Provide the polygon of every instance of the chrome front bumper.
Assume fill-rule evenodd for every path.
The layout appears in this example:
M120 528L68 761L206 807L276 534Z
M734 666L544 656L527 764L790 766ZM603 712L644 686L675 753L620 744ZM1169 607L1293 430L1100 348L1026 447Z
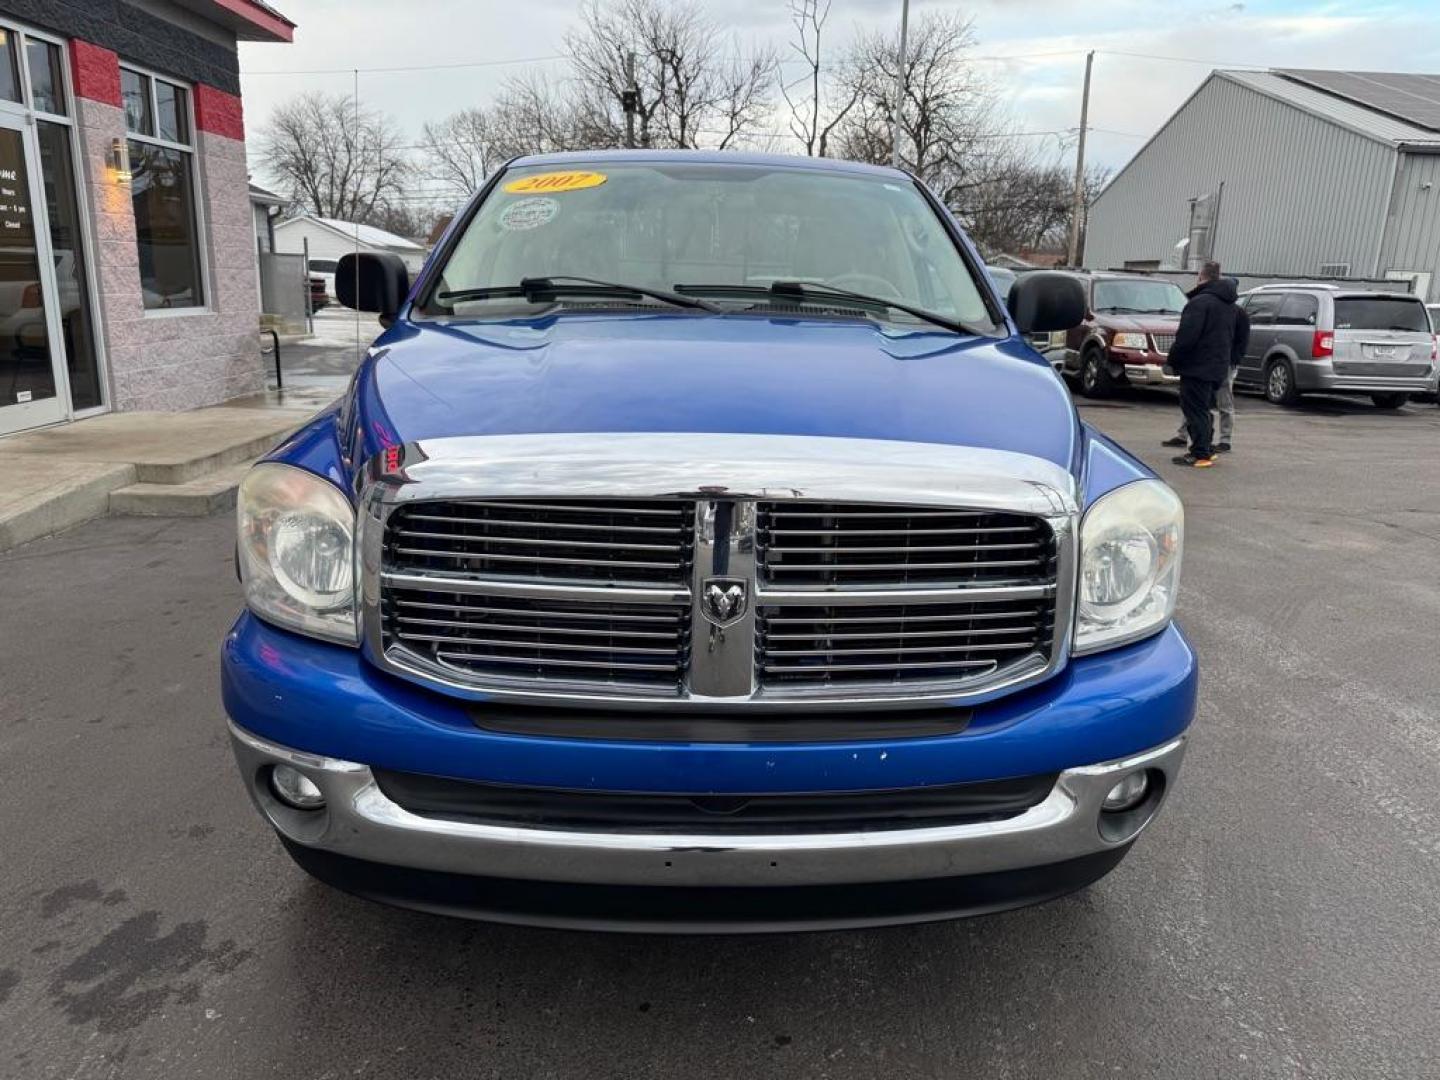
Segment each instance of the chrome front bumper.
M1179 376L1166 373L1161 364L1145 363L1127 363L1123 365L1126 378L1131 385L1179 385Z
M935 827L842 833L733 835L617 833L478 824L414 815L384 796L367 765L296 751L261 739L231 723L232 745L252 799L271 825L291 844L390 867L517 880L633 886L733 887L860 884L958 877L1046 866L1123 848L1151 821L1175 783L1185 748L1184 736L1122 760L1063 770L1045 801L1014 817L999 821ZM1130 826L1101 835L1100 802L1122 775L1140 768L1156 770L1164 780ZM278 802L268 786L268 768L282 763L293 766L312 780L326 797L323 810L297 811Z

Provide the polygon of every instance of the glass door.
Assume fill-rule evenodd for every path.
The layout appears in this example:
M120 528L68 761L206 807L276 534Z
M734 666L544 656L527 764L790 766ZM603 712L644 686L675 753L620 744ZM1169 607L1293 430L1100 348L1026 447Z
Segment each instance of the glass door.
M21 118L0 113L0 434L62 420L67 414L64 396L63 350L56 347L60 339L55 268L48 229L37 226L34 177L38 174L34 127Z

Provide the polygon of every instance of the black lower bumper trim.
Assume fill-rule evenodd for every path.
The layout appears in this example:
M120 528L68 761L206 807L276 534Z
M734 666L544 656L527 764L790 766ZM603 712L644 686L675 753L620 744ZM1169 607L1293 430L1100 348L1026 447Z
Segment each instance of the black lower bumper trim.
M722 887L629 886L502 879L384 865L301 845L280 837L294 860L312 876L343 891L392 905L447 915L524 925L656 933L745 933L835 929L923 922L998 912L1056 898L1099 880L1123 859L1129 844L1056 864L950 878L837 886Z

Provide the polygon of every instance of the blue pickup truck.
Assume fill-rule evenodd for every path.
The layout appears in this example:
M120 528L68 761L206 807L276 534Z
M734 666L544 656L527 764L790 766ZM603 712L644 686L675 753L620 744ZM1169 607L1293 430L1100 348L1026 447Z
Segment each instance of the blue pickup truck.
M425 910L540 925L674 931L744 931L910 922L1002 910L1081 889L1116 866L1174 788L1196 699L1196 658L1174 621L1184 519L1179 498L1138 460L1080 421L1061 381L1022 336L1078 324L1086 301L1070 276L1029 273L1001 301L973 248L929 189L901 171L832 161L723 153L629 151L518 158L494 176L458 217L415 282L386 254L347 255L336 276L342 302L380 314L384 329L342 399L253 467L238 492L238 566L247 606L223 644L223 696L242 779L257 807L301 868L344 891Z

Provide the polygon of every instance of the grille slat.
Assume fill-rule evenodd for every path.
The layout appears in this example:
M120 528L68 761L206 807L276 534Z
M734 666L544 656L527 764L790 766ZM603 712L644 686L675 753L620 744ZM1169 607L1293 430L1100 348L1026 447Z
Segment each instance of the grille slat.
M630 533L677 535L683 531L683 526L666 526L650 525L644 526L622 525L594 522L583 523L548 521L543 524L545 531L566 531L581 530L598 532L609 531L618 531ZM513 520L488 517L453 516L414 512L408 515L408 520L473 525L482 525L488 528L520 528L533 530L540 527L535 521Z
M1047 582L1053 575L1054 541L1043 519L1009 512L885 506L874 507L853 503L784 503L764 500L757 505L757 558L762 580L778 588L845 589L945 585L1013 584Z
M614 540L600 541L557 540L527 537L514 537L491 535L466 536L458 538L452 533L427 532L408 529L396 529L393 533L397 536L420 539L439 539L453 542L493 544L528 545L539 547L563 547L569 549L612 549L617 545ZM674 544L656 544L625 541L623 546L630 551L674 551Z
M860 616L849 606L784 607L763 605L757 612L757 664L762 685L778 688L824 687L878 684L899 688L912 682L950 681L960 685L1033 660L1044 652L1053 631L1053 599L1027 603L963 601L963 590L956 590L957 601L934 604L879 605Z
M1168 354L1173 346L1176 335L1173 333L1159 333L1151 335L1155 350L1156 351L1163 354Z
M590 661L570 659L548 658L543 661L543 666L597 669L608 671L653 672L671 672L676 670L670 665L612 661ZM535 664L528 658L474 653L460 653L441 650L435 654L439 659L455 663L470 670L477 664L510 664L514 665Z
M388 587L381 606L382 628L387 648L398 648L442 670L481 681L527 679L542 687L547 682L627 686L677 693L690 658L690 610L688 604L624 604L598 600L533 600L487 594L447 592L441 579L424 588Z
M516 578L624 585L685 585L693 554L693 503L680 500L612 500L582 499L545 502L458 499L411 504L396 509L387 528L387 568L401 572L459 574L481 578Z

